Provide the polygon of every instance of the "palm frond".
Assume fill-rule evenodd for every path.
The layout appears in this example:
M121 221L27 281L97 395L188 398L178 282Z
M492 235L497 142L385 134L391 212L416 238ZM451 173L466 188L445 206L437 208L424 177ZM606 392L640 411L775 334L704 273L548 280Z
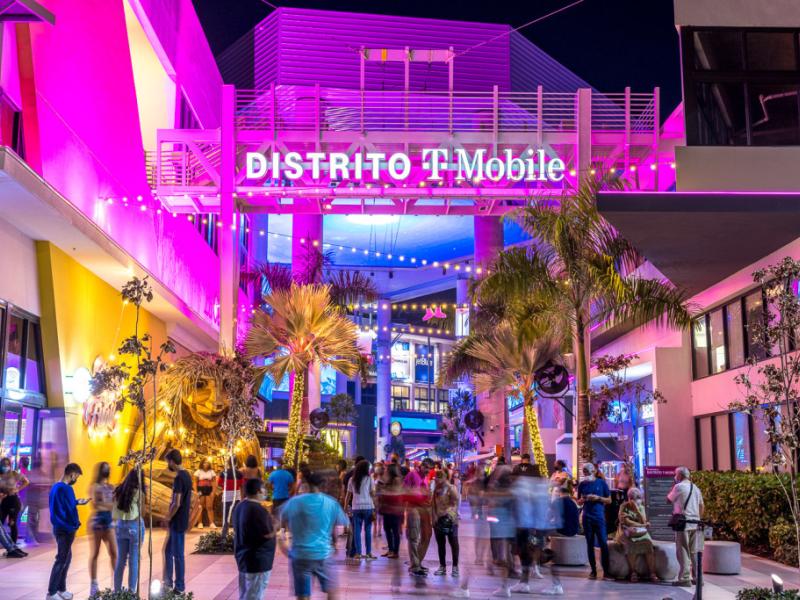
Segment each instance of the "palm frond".
M329 270L324 277L325 282L330 288L330 296L333 303L341 307L361 302L374 302L378 299L379 293L377 286L372 278L360 271L340 270Z
M254 283L260 284L262 279L266 280L269 290L273 291L278 290L285 290L290 288L293 281L292 272L290 266L279 263L264 262L256 264L253 268L242 272L241 277L243 281L249 284Z

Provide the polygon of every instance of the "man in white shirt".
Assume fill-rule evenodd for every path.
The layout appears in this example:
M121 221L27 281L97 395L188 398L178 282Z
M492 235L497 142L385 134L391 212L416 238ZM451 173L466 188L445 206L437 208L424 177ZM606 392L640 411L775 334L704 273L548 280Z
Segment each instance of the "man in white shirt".
M696 563L697 523L691 522L700 520L704 512L703 498L699 488L691 482L691 473L687 467L678 467L675 471L675 484L667 496L667 502L673 504L673 514L684 514L688 522L684 531L676 531L676 551L679 564L679 572L678 579L675 584L682 587L689 587L695 583Z

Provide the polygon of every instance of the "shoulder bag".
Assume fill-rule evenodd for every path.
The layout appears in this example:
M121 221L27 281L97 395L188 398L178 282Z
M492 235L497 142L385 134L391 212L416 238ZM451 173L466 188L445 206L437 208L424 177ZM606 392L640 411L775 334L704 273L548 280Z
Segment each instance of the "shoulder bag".
M692 495L694 487L693 483L690 483L690 492L684 504L682 513L674 514L671 517L668 523L669 527L674 531L679 532L685 531L687 523L685 512Z

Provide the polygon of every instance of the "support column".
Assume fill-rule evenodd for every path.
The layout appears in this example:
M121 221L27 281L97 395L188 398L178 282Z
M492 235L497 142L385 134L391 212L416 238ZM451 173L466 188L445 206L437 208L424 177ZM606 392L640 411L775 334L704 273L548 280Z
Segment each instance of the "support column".
M469 317L471 310L471 299L469 296L469 278L463 274L458 274L456 282L456 299L457 307L455 310L455 334L457 338L466 337L469 333ZM469 306L466 308L460 308L465 304Z
M385 454L384 447L390 440L389 426L391 417L391 300L383 298L378 301L377 318L377 357L376 372L377 416L378 424L376 458L382 458Z
M219 231L220 291L220 313L219 350L220 354L232 354L235 347L236 288L234 243L236 236L234 215L235 166L236 150L234 124L235 88L225 84L222 89L220 193L220 219L222 226Z
M577 135L576 162L575 167L577 175L578 184L582 181L590 174L591 164L591 156L592 114L591 99L592 89L578 89L576 102L577 128Z
M509 436L507 407L504 393L500 392L494 394L482 393L477 395L477 407L484 415L484 451L494 450L495 446L501 445L507 461L510 461L510 449L508 441ZM474 252L476 267L480 267L485 272L496 258L504 246L503 225L500 217L488 216L475 216L474 221ZM480 318L475 315L472 310L472 318Z

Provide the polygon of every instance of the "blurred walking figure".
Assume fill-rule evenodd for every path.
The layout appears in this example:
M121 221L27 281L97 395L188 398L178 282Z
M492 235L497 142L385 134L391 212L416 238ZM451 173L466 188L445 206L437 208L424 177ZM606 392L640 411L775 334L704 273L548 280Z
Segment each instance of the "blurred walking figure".
M248 478L243 489L245 498L234 510L232 520L234 531L234 552L239 573L238 583L239 591L239 600L262 600L268 585L273 565L276 544L274 527L269 512L262 506L266 498L263 480L259 478Z
M218 477L218 485L222 490L222 529L223 535L227 535L233 508L240 499L244 480L242 473L237 464L235 469L233 465L228 464L226 468Z
M379 511L383 518L383 525L387 543L387 551L383 556L392 559L399 558L401 524L403 516L403 488L398 464L389 464L383 477L383 485L379 488L378 499Z
M516 524L514 520L514 500L511 488L512 483L511 470L507 465L499 465L493 475L493 486L489 493L488 519L490 528L490 534L495 556L495 564L501 567L502 586L493 592L494 597L512 597L508 580L513 573L513 558L511 552L516 534Z
M213 469L210 461L206 459L202 461L200 468L195 471L194 478L195 490L198 494L200 507L200 523L199 528L203 528L208 527L215 528L214 502L217 488L217 475Z
M293 538L289 554L294 585L295 595L302 600L308 600L311 595L312 577L317 579L323 592L327 594L329 600L334 600L338 597L334 570L329 560L332 550L332 534L337 525L347 526L348 519L335 499L319 491L323 478L317 473L311 472L307 478L309 492L292 498L281 509L281 525L287 528Z
M605 506L611 502L610 491L604 479L596 477L596 468L591 462L583 465L583 479L578 486L578 504L583 507L582 523L586 540L587 552L591 570L589 579L597 579L596 561L594 549L596 543L601 552L601 563L604 579L611 579L609 571L609 556L605 518Z
M90 524L92 535L92 543L90 557L90 596L96 594L99 590L97 578L97 565L101 546L105 543L107 547L112 566L116 566L117 556L117 547L112 516L114 487L109 483L110 473L110 466L108 462L100 462L95 468L95 477L90 489L90 496L93 510L90 519Z
M348 484L345 506L352 507L353 525L354 530L353 535L354 554L353 558L357 560L364 559L371 561L377 558L372 553L372 521L374 517L374 484L369 472L370 466L368 461L362 459L355 467L354 473ZM361 535L362 527L364 532L364 541L366 554L362 554L362 542Z
M143 491L140 486L140 475L138 471L131 470L120 485L116 487L113 493L113 503L112 516L116 522L116 538L118 550L117 558L114 570L114 591L119 592L122 588L122 581L125 570L126 562L128 566L128 590L135 591L137 587L139 568L139 548L144 536L144 523L139 511L141 495Z
M452 557L452 567L451 574L454 578L459 576L458 506L459 499L456 487L448 481L447 472L438 469L435 476L435 484L432 500L434 531L438 549L439 567L435 575L446 575L446 543L449 543Z
M57 550L48 585L48 593L45 600L72 600L73 594L66 590L66 580L71 562L72 554L71 548L74 541L76 532L81 526L76 506L88 503L88 499L76 499L73 487L82 473L80 466L75 463L70 463L65 466L63 478L52 486L49 497L49 503L50 517L57 546Z
M376 498L380 488L384 484L383 478L385 471L385 467L384 462L380 461L375 463L372 474L374 494ZM383 521L382 514L378 511L376 505L376 509L373 514L373 538L380 537L383 527Z
M426 577L429 570L422 565L429 546L432 532L431 494L427 482L427 477L434 464L430 458L425 458L417 469L410 470L404 481L407 495L407 510L406 521L410 567L410 572L417 577Z
M294 483L294 477L290 471L285 468L281 459L278 459L279 468L269 474L268 481L272 489L272 508L273 516L277 516L281 506L289 499L291 490Z
M30 483L25 474L12 468L11 458L5 457L0 460L0 498L0 527L8 523L11 541L16 545L18 538L18 520L22 510L22 504L19 493L27 487Z

